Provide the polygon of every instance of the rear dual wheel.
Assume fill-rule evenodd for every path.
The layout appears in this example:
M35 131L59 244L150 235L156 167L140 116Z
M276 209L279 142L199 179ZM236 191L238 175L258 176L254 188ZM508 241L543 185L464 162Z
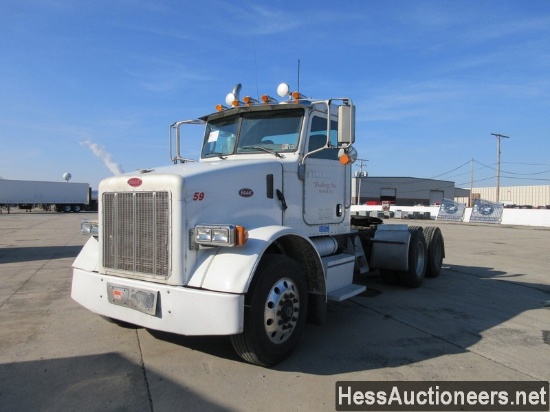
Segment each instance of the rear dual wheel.
M283 360L290 355L298 340L304 327L307 315L307 287L299 266L293 259L283 255L265 255L260 264L246 298L243 333L231 336L231 340L234 348L239 355L248 362L262 366L271 366Z
M442 266L442 261L445 256L443 236L439 227L426 227L424 230L424 236L427 247L427 262L426 277L435 277L439 276Z
M402 284L409 287L419 287L425 277L435 277L439 276L442 266L442 261L445 256L443 236L439 227L424 227L413 226L408 228L411 235L409 246L408 264L409 268L407 271L398 271L386 269L381 269L380 271L383 282L389 284Z
M410 235L408 259L408 271L399 271L399 276L401 283L405 286L415 288L420 286L426 274L427 262L427 248L425 238L422 230L418 229L409 229Z

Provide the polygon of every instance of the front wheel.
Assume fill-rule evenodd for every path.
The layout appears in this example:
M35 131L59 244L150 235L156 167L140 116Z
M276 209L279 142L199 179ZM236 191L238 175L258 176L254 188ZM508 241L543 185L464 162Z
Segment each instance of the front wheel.
M303 330L307 315L307 288L298 263L289 257L282 255L265 255L257 270L253 283L246 297L243 333L231 337L232 344L237 353L246 361L262 366L271 366L287 358L295 346Z

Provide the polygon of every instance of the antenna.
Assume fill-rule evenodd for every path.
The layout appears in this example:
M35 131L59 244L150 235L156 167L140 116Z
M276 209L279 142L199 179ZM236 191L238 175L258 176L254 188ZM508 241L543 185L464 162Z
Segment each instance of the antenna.
M257 99L259 100L260 98L258 84L258 75L257 60L256 53L255 38L253 38L253 45L254 57L255 69L256 79L256 83Z
M297 91L300 92L300 59L298 59L298 65L297 82Z

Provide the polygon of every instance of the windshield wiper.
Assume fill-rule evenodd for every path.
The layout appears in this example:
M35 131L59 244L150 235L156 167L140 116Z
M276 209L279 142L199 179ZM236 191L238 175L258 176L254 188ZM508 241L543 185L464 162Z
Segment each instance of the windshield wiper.
M215 155L217 156L221 159L225 159L227 158L227 154L226 153L218 152L211 152L206 155L209 156Z
M263 151L272 154L277 157L280 158L284 158L284 156L277 152L273 150L260 146L251 145L249 146L244 146L240 148L245 150L250 149L261 150Z

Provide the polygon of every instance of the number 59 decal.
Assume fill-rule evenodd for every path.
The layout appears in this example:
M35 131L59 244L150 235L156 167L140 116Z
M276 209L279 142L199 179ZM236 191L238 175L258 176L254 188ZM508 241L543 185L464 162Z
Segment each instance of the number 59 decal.
M202 201L204 199L205 193L203 192L195 192L193 196L193 201Z

